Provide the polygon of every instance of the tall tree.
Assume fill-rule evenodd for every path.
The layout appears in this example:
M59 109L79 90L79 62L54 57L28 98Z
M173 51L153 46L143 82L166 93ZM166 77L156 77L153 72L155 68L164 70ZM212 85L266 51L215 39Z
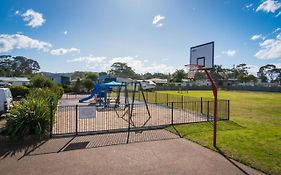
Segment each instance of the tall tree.
M278 77L279 71L276 67L276 66L272 64L268 64L264 66L261 66L258 73L259 78L263 81L261 82L272 82Z
M111 69L109 71L113 76L127 78L136 78L137 76L137 75L132 68L125 63L118 62L111 64Z
M88 79L92 81L92 82L96 82L98 78L98 74L93 72L87 72L85 77L87 78L85 79Z
M10 55L1 55L0 58L0 76L30 76L38 71L39 71L40 67L39 63L37 61L21 56L14 56L14 57Z
M182 79L185 78L186 74L184 70L182 69L177 70L179 69L177 69L172 75L172 81L175 82L182 82Z

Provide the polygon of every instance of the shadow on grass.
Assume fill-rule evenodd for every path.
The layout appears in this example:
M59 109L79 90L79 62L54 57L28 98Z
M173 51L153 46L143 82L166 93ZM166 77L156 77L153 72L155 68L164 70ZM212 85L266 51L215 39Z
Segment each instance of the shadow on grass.
M188 135L193 134L205 132L212 132L213 130L213 122L203 122L199 123L193 123L185 124L173 125L166 128L169 131L175 134L176 134L182 138L183 138ZM233 121L218 121L217 124L217 130L220 131L229 131L234 130L245 129L245 127L240 125L237 123Z
M242 172L247 175L249 175L249 173L247 172L240 166L232 160L226 156L224 152L219 148L216 146L215 147L216 151L220 154L228 161L236 167Z

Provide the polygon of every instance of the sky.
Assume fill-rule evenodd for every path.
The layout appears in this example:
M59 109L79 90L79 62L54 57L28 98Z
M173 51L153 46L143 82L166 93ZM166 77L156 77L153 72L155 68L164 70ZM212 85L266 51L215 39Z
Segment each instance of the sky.
M60 72L87 71L107 71L114 62L125 62L138 73L154 72L171 73L177 69L181 69L190 62L190 47L213 41L215 42L215 64L228 68L241 63L247 64L250 68L250 72L254 74L258 71L259 67L268 64L274 64L281 67L281 0L155 0L59 0L38 1L34 0L2 0L0 7L0 54L16 56L21 55L38 61L41 67L41 71Z

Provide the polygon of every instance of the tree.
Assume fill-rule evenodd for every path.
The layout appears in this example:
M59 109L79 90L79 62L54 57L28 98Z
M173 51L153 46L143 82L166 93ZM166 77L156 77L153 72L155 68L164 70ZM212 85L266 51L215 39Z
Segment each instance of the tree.
M276 68L276 66L272 64L268 64L264 66L261 66L258 73L259 78L263 81L261 82L272 82L279 76L280 72L278 68Z
M40 67L38 62L34 60L21 56L16 56L12 57L11 55L1 55L0 58L0 76L31 76L38 71L39 71Z
M44 87L50 88L56 85L56 84L52 79L48 78L41 74L36 74L35 76L31 78L31 83L32 87L39 88L46 88Z
M111 69L109 71L112 75L117 77L132 78L136 78L137 76L137 75L132 68L127 65L126 63L116 62L111 65Z
M184 70L182 69L177 70L179 69L177 69L172 75L172 81L175 82L182 82L182 80L185 76L186 74Z
M98 78L98 74L93 72L87 72L85 76L87 80L88 79L92 81L92 82L96 82Z
M249 67L246 67L248 66L244 63L240 64L239 64L235 67L233 67L232 72L233 70L234 78L235 78L239 80L241 82L245 82L245 78L244 80L245 76L249 75L248 74L248 71Z
M82 79L81 83L86 90L88 92L89 92L93 89L94 85L91 79Z
M198 71L197 70L194 76L194 80L203 80L207 78L204 72Z
M80 78L77 78L74 84L73 89L74 92L79 93L81 92L81 82Z

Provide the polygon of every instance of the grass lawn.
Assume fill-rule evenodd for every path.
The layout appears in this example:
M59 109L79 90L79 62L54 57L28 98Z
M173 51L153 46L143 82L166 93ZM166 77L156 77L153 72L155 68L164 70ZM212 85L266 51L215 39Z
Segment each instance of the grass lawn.
M226 91L220 90L218 94L219 98L230 99L230 121L222 121L218 122L217 143L217 147L227 155L227 156L270 174L281 174L281 93L256 92L242 91ZM211 149L215 149L212 145L212 123L200 123L198 124L179 125L175 127L183 137L191 140ZM165 93L199 97L212 97L212 91L190 91L187 93L178 93L178 91L160 91L157 93ZM174 131L173 127L168 130Z

